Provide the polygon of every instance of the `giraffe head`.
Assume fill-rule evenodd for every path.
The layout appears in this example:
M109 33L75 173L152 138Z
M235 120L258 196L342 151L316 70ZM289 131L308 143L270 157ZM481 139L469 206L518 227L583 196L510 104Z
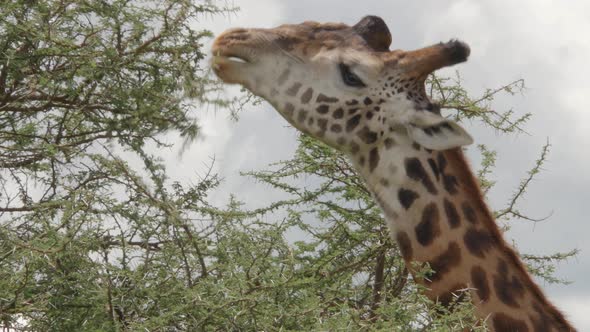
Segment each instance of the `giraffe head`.
M456 123L441 116L437 105L433 104L426 95L424 84L426 77L436 69L466 61L470 51L467 45L459 41L449 41L414 51L390 50L391 36L388 28L381 18L368 15L353 27L344 24L307 22L296 25L284 25L271 29L230 29L216 39L213 46L213 67L215 72L224 82L241 84L255 94L267 100L296 128L340 150L354 154L363 150L368 150L379 144L391 144L393 135L406 135L410 140L430 149L441 150L469 144L473 141L468 133Z

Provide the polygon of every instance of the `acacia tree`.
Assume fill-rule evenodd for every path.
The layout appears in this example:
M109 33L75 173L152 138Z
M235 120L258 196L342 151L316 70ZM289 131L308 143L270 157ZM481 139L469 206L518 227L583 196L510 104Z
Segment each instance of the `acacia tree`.
M209 1L169 0L130 1L126 0L8 0L0 6L0 317L4 326L24 325L30 331L85 331L135 329L139 326L177 326L171 304L177 304L174 294L181 293L196 280L207 275L194 227L179 209L201 204L205 192L217 183L214 175L189 188L168 184L162 163L148 151L167 146L161 139L164 132L175 132L188 141L198 135L198 127L190 112L198 102L226 105L227 101L206 98L219 87L207 77L207 68L201 63L205 57L202 42L211 35L194 23L199 17L232 11ZM136 155L142 166L132 169L122 156Z
M0 326L29 331L136 331L392 329L446 331L473 324L470 305L459 301L451 314L420 296L387 232L382 216L344 156L303 135L294 159L272 166L273 170L248 174L258 180L291 194L292 198L255 211L246 211L236 197L224 207L215 207L207 202L207 194L219 184L219 177L210 173L188 185L172 181L156 151L167 145L161 134L174 131L189 141L198 134L198 126L190 115L195 105L213 104L230 108L232 101L207 98L220 87L208 77L201 43L211 34L198 28L197 17L232 11L211 1L165 0L9 0L0 5L0 247ZM431 94L446 108L457 110L455 116L481 120L500 130L518 130L526 119L493 112L490 103L497 92L519 87L519 81L475 99L469 97L459 83L433 77ZM548 257L526 256L540 275L551 278L553 264L546 264L548 258L564 258L560 255ZM493 167L494 153L482 148L486 160L480 173L484 178ZM501 217L524 217L512 204L497 214ZM301 176L314 176L316 188L302 187L295 179ZM306 235L306 241L289 241L293 230ZM529 184L525 180L514 199L515 203ZM544 155L530 176L540 168ZM484 180L486 189L494 183Z

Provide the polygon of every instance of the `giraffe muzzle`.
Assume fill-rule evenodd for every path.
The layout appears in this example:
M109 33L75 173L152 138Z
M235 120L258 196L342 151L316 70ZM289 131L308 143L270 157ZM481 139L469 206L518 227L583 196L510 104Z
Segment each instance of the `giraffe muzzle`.
M249 51L249 47L247 47L251 34L249 30L245 29L230 29L215 39L212 49L212 53L215 58L237 63L248 63L252 61L252 56Z
M220 35L214 42L212 49L212 54L211 67L217 76L226 83L234 83L243 84L242 75L238 75L252 62L252 57L248 53L248 49L242 46L248 38L248 34L247 30L241 29L232 29Z

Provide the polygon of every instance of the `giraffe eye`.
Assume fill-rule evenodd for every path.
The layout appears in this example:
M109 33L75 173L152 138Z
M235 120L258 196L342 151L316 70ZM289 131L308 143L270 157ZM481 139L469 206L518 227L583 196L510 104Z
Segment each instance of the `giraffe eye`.
M345 84L352 87L364 87L366 86L358 76L353 73L350 69L350 67L346 65L341 63L339 66L341 72L342 78Z

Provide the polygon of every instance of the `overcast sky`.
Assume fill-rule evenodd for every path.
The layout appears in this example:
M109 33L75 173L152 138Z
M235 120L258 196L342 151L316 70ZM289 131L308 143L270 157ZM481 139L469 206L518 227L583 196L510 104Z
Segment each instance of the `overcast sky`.
M559 276L575 282L568 286L542 285L550 297L569 317L580 331L590 331L590 245L590 219L586 210L590 205L590 102L588 96L590 73L590 2L537 0L517 1L500 0L488 1L410 1L376 0L351 1L331 0L240 0L235 3L242 8L235 16L201 22L217 34L230 27L271 27L285 23L299 23L306 20L341 22L351 25L367 14L379 15L386 21L393 35L392 49L415 49L452 38L458 38L468 43L472 50L469 61L453 69L459 69L469 92L476 96L487 88L494 88L520 78L526 79L526 94L500 100L493 105L500 111L512 108L518 114L533 113L533 118L525 128L530 135L501 135L476 123L466 124L477 144L485 144L498 151L499 158L493 178L498 183L488 198L493 209L502 208L527 170L533 165L548 138L553 146L544 170L532 184L526 197L518 207L521 212L538 217L551 216L547 221L533 225L529 222L515 222L506 237L514 240L521 252L546 254L578 248L582 251L577 258L559 266ZM177 150L166 151L164 157L168 160L172 173L182 180L196 182L195 177L204 172L210 159L215 157L215 168L225 179L224 185L213 197L220 204L226 201L229 193L234 193L251 206L260 206L272 199L268 189L239 176L240 171L266 168L269 163L290 158L296 147L295 132L267 103L241 113L239 122L233 122L224 110L199 112L204 138L193 145L179 159ZM476 161L474 147L470 147L472 160Z

